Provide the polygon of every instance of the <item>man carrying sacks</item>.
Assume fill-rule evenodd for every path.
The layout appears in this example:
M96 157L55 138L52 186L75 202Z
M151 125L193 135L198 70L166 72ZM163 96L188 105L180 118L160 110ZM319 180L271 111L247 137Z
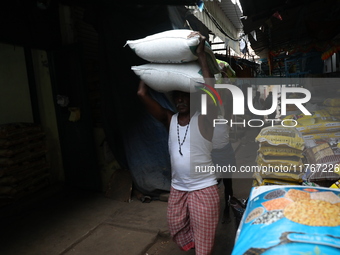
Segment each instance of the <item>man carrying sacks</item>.
M208 97L207 107L209 114L203 115L196 111L190 110L190 94L186 91L173 91L173 99L177 110L177 114L163 107L148 94L148 86L141 80L137 94L148 110L155 118L164 124L169 131L169 150L171 162L172 176L170 195L168 203L168 210L167 215L170 232L173 239L182 250L187 251L194 248L197 255L207 255L212 254L216 230L219 218L220 202L215 174L208 172L195 172L195 166L209 167L214 165L211 158L213 127L213 119L217 117L217 109ZM213 78L207 63L207 57L204 50L205 42L205 38L199 32L192 32L188 38L198 37L200 41L196 49L198 60L205 82L209 83L209 78Z

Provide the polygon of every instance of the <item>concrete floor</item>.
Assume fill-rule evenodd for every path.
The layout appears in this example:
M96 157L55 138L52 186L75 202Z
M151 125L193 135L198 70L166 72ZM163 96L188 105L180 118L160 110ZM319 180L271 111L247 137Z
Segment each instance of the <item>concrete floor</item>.
M194 251L182 252L172 241L167 230L166 215L167 202L153 201L149 203L143 203L135 199L129 203L117 201L107 198L101 193L96 193L74 189L57 189L44 199L36 199L36 201L10 211L0 213L1 219L0 244L0 254L5 255L126 255L169 255L194 254ZM237 144L236 156L238 165L250 165L255 164L256 152L258 145L253 141L259 130L250 130ZM236 232L235 221L226 224L219 223L216 240L214 255L231 254ZM241 179L234 179L233 187L235 198L247 198L251 189L252 179L240 175ZM220 189L221 201L221 210L224 206L223 199L223 185Z

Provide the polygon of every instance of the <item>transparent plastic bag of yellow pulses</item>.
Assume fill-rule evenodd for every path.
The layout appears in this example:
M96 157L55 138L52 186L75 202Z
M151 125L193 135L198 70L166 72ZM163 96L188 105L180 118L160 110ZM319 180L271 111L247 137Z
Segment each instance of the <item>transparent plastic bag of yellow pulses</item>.
M325 120L327 120L327 118L333 119L334 118L334 114L330 113L328 109L330 108L331 109L334 111L335 111L340 114L340 108L332 107L327 107L329 108L322 109L315 111L312 112L312 115L305 115L302 113L289 115L284 118L285 120L289 119L293 119L301 123L302 123L309 120L310 119L321 118ZM338 112L334 109L339 109L339 112Z
M278 146L269 146L265 144L260 144L260 149L259 147L258 153L260 153L266 156L296 156L302 158L303 158L302 152L303 152L302 150L294 149L294 148Z
M233 248L232 255L240 255L261 254L265 255L290 254L329 254L327 255L339 254L340 246L340 189L316 187L308 187L300 185L265 185L265 186L252 187L248 200L246 209L243 214L240 224L237 231L235 244Z
M314 114L310 116L302 114L298 115L290 115L284 118L286 121L285 120L286 125L295 125L297 121L296 129L300 131L303 134L317 133L321 133L339 131L340 129L340 120L337 118L331 115L328 111L324 110L319 110L312 113ZM293 121L288 121L291 120Z
M302 160L298 157L289 156L285 157L265 156L260 153L257 157L256 161L258 165L258 173L262 178L273 179L283 180L287 181L302 182L302 178L304 174L304 166Z
M314 121L314 123L301 125L300 124L296 126L296 129L300 131L302 134L321 133L333 132L340 131L340 121L337 120L333 121L326 121L319 118L313 119Z
M258 142L267 144L275 146L285 146L293 148L300 150L304 150L304 141L301 134L299 132L295 127L285 127L277 125L278 126L272 126L263 128L255 139Z
M272 158L267 158L271 156L265 156L261 154L258 154L256 160L257 164L260 166L273 166L277 167L286 166L290 167L291 165L291 169L295 169L294 168L302 170L303 163L301 159L297 157L288 156L286 157L276 157L272 156Z
M305 141L308 140L325 139L336 138L340 138L340 132L329 132L327 133L317 133L309 134L305 134L302 136Z

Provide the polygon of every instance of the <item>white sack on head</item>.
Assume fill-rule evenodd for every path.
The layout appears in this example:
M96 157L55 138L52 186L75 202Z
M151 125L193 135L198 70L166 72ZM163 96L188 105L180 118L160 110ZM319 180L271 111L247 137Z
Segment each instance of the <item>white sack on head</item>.
M190 63L176 64L159 64L151 63L138 66L134 66L131 68L139 78L145 82L148 86L155 90L159 92L167 92L176 90L193 93L197 91L196 86L201 86L204 81L203 77L201 73L201 69L200 65L196 62L188 62Z
M128 40L127 43L131 49L135 51L138 56L148 61L155 63L180 63L193 61L198 59L195 55L196 48L199 43L199 37L195 37L187 38L192 31L185 29L179 29L177 30L171 30L163 32L148 36L142 39L134 40Z
M152 63L184 63L197 60L196 49L199 43L200 43L199 36L188 38L188 35L194 31L186 29L176 29L154 34L138 40L128 40L126 43L138 56ZM219 73L220 71L217 61L208 43L205 44L205 51L207 56L207 60L210 71L214 74Z

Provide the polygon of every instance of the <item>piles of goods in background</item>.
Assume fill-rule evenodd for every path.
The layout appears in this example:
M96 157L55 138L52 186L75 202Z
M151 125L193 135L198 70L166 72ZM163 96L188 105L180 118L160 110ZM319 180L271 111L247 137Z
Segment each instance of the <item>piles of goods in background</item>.
M39 190L49 184L48 175L49 164L47 163L46 156L47 149L46 147L45 134L39 125L31 123L11 123L9 124L0 125L0 206L5 205Z
M325 181L336 181L339 177L338 167L340 163L340 147L339 143L340 137L340 98L329 98L324 101L324 108L315 112L310 116L303 115L303 114L287 116L285 119L293 119L298 123L296 127L301 133L304 140L306 148L304 152L307 161L306 168L306 174L304 178L309 182L323 183Z
M255 140L260 144L256 161L258 166L259 172L254 174L254 186L276 184L291 184L296 185L301 183L304 171L303 157L304 141L300 133L295 127L272 126L270 127L263 128Z

